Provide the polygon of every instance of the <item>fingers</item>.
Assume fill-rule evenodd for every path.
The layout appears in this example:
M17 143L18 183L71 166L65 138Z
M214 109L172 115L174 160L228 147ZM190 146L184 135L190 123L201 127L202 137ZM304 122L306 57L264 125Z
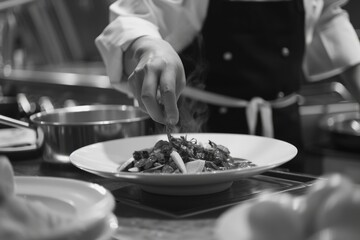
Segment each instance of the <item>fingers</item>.
M167 65L165 61L161 58L157 58L155 59L148 59L146 63L139 63L139 64L129 78L129 86L139 103L140 108L149 114L152 119L162 124L166 124L167 115L164 109L164 106L170 112L174 119L175 123L177 122L178 118L175 93L176 79L173 67ZM158 93L159 91L161 96L163 91L166 96L166 101L170 101L170 104L164 104L164 99L162 95L160 100L159 98ZM175 116L173 116L174 109L171 108L175 108Z
M163 106L164 104L164 110L166 115L165 118L166 124L174 125L178 122L179 118L179 114L177 106L178 94L176 94L177 90L177 81L173 79L176 79L176 70L172 67L167 67L164 71L161 76L160 81L160 90Z
M142 83L144 74L143 70L139 69L141 70L134 70L134 72L129 76L128 80L128 84L130 89L138 103L141 110L145 112L146 112L146 109L142 101L141 100L141 95Z
M178 66L178 69L174 71L176 71L176 86L175 91L177 101L178 100L183 90L185 89L186 85L186 81L185 72L183 66L181 65L182 66Z
M147 64L145 70L145 74L143 83L141 91L141 99L148 113L152 119L160 123L165 124L165 117L164 110L162 105L159 101L157 97L157 93L159 86L159 80L161 76L162 69L165 68L163 61L154 61L150 63L152 64Z

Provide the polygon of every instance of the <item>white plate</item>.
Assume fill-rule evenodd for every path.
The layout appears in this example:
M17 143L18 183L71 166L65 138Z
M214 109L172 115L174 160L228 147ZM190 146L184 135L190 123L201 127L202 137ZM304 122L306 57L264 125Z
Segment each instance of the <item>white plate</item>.
M109 239L111 234L115 231L117 224L117 220L112 212L115 206L115 201L113 195L103 187L99 185L82 181L70 179L50 177L15 177L15 183L16 195L31 201L39 201L54 211L67 217L71 217L72 221L55 230L49 234L49 238L54 239L74 239L70 236L84 237L89 240L102 240Z
M229 148L231 157L244 158L258 165L252 168L236 169L208 173L186 174L164 174L118 172L117 169L121 163L129 159L132 155L134 151L153 147L158 140L168 140L164 134L121 139L92 144L81 148L73 152L70 156L70 161L79 168L92 173L108 178L139 184L142 189L146 191L160 194L175 195L196 195L213 193L225 190L230 187L233 181L249 177L260 173L278 166L292 159L297 153L297 148L286 142L270 138L256 136L235 134L219 134L209 133L197 134L190 133L186 134L172 134L175 137L187 135L187 139L195 138L199 142L206 143L210 140L217 144L220 144Z

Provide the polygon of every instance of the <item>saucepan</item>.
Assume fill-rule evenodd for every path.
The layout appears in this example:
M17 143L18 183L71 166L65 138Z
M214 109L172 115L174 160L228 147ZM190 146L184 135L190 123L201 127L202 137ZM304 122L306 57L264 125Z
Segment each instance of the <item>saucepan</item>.
M31 115L28 122L21 121L0 115L0 123L15 127L33 129L36 133L36 142L35 144L37 148L42 148L43 154L43 160L58 163L69 163L69 155L75 150L79 148L93 143L116 139L153 134L154 128L154 123L147 114L143 112L137 107L125 105L85 105L83 106L68 107L57 109L47 112L42 112Z
M360 152L360 112L351 111L349 112L345 112L339 113L329 114L323 117L320 121L320 128L329 134L330 139L333 144L338 148L345 150L355 151Z

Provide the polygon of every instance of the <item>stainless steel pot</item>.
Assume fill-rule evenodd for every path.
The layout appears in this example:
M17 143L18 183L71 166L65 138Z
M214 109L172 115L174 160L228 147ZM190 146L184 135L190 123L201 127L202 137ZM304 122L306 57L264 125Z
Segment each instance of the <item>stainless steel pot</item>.
M38 147L44 147L43 152L44 161L66 163L70 162L68 156L75 150L81 147L94 143L109 140L146 135L153 133L153 122L149 116L136 107L124 105L91 105L89 106L80 106L58 109L48 112L41 112L30 116L30 123L20 121L2 116L0 118L1 123L16 127L22 127L36 129L38 136Z
M320 128L329 134L331 142L337 147L341 148L341 149L360 152L360 113L353 111L351 112L347 112L332 114L327 115L321 119L320 124Z

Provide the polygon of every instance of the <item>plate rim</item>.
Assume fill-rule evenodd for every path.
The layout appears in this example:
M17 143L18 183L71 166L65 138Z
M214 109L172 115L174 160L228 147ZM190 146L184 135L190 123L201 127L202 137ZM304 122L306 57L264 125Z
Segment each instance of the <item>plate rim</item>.
M70 184L77 184L82 187L86 188L98 193L103 196L103 197L92 206L89 214L87 214L87 219L82 216L76 215L69 224L62 225L60 228L57 228L50 232L44 235L45 239L48 237L57 239L56 238L60 236L68 236L66 235L78 231L83 230L100 221L104 221L112 214L115 207L115 199L111 192L104 187L96 183L86 182L86 181L68 178L55 177L47 176L14 176L15 191L15 195L19 195L21 194L26 195L26 193L20 191L18 185L22 183L28 183L35 184L39 182L39 181L46 184L53 183L48 186L56 186L63 189L68 189L63 186L58 185L59 182L66 182ZM48 196L56 199L56 197L50 195L45 192L41 192L45 194L39 194L39 196ZM36 191L32 194L37 196ZM103 194L99 193L103 190Z
M133 176L141 176L144 178L150 178L154 179L159 178L164 178L165 175L167 178L178 179L182 179L190 177L197 178L204 178L204 176L211 176L218 175L216 176L229 175L235 175L238 173L254 171L261 172L273 168L289 161L295 157L298 153L298 149L292 144L285 141L268 137L244 134L224 133L177 133L173 136L194 135L203 135L208 136L212 135L223 136L243 137L250 138L267 139L273 141L280 142L287 145L291 148L291 159L284 161L279 161L279 163L262 166L257 166L250 168L243 168L233 169L222 171L218 171L202 173L173 174L166 174L140 173L130 173L124 172L124 173L115 171L111 172L107 171L101 171L81 165L74 159L77 154L85 149L91 148L95 148L102 145L117 142L123 142L130 138L117 139L105 141L92 144L82 147L72 152L69 157L70 158L70 162L78 168L104 177L111 175L113 179L126 179L131 182L139 183L138 179ZM156 135L151 135L131 137L133 140L146 138L147 139L162 137L160 138L165 138L167 134L154 134Z

